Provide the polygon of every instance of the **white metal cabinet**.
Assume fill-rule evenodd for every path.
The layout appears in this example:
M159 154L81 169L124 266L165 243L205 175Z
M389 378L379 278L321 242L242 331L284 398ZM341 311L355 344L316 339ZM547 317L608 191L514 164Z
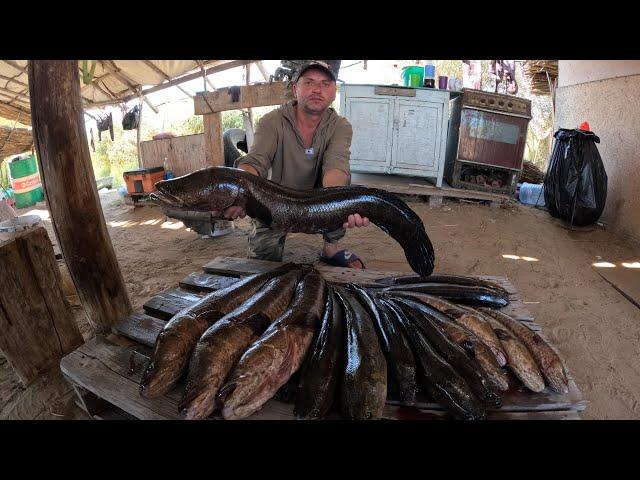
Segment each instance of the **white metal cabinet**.
M438 187L442 184L448 128L450 92L445 90L423 89L411 89L385 86L345 84L340 86L341 106L340 113L348 119L353 127L353 135L350 164L353 172L389 173L434 178Z

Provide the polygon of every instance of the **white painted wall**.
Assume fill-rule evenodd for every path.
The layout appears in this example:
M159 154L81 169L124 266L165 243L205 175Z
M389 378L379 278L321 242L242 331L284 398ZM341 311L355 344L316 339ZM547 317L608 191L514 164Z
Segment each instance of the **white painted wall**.
M559 61L559 87L556 94L556 128L575 128L584 121L588 121L593 132L600 137L601 143L597 145L608 176L608 187L607 202L601 219L623 236L640 243L640 62L598 61L579 62L571 61Z
M608 79L640 74L640 61L636 60L560 60L559 64L558 87L562 87Z

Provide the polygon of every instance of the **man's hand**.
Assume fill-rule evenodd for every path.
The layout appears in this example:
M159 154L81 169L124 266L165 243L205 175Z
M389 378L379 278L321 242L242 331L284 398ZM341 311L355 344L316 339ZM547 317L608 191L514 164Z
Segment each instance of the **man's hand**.
M239 206L234 206L227 208L223 213L224 218L225 218L229 220L234 220L237 218L244 218L246 214L243 207Z
M348 216L348 220L343 225L344 228L365 227L370 224L370 220L366 217L362 217L356 213Z
M238 218L243 218L247 215L243 207L239 206L233 206L226 209L223 213L223 217L228 220L234 220ZM250 165L246 164L240 164L238 168L254 175L259 176L256 169ZM215 217L220 213L214 210L212 213Z

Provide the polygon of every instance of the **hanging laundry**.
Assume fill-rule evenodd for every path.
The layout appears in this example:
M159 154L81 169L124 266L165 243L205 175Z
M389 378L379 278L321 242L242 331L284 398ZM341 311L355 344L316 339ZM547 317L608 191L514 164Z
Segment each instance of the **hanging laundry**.
M93 130L94 129L90 128L90 145L94 153L95 153L96 150L95 147L93 132Z
M112 117L112 113L109 113L109 115L105 117L100 117L97 121L97 126L99 141L101 141L101 132L109 130L111 139L113 142L114 138L113 125Z
M481 90L482 88L481 60L463 60L463 87L472 89Z
M515 78L516 60L491 60L490 69L490 74L495 82L494 92L498 93L501 82L503 86L503 92L514 95L518 92L518 86Z
M140 111L139 107L140 106L136 105L123 116L122 125L123 130L132 130L138 128L139 123Z

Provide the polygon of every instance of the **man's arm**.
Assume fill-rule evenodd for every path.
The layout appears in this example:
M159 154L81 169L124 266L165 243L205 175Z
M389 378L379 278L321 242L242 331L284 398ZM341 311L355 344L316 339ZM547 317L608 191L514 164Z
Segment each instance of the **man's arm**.
M323 187L328 187L347 186L350 182L350 177L343 170L337 169L326 169L322 181ZM370 224L370 220L366 217L362 217L357 213L348 216L347 220L343 225L344 228L348 228L368 226Z
M274 122L273 115L267 114L257 123L253 144L249 153L238 158L235 163L235 168L240 168L253 174L261 177L266 178L277 150L278 134Z
M343 171L339 169L327 169L324 173L322 181L323 188L324 187L344 186L349 185L349 176Z
M238 167L238 169L240 169L252 174L256 176L259 176L259 174L257 170L252 166L248 164L240 164Z
M350 124L346 119L342 119L340 126L337 128L324 156L323 163L323 174L322 183L323 187L327 187L346 186L350 185L351 178L349 171L350 148L352 137L352 128ZM343 226L345 228L368 226L370 222L367 217L362 217L357 213L348 216Z

